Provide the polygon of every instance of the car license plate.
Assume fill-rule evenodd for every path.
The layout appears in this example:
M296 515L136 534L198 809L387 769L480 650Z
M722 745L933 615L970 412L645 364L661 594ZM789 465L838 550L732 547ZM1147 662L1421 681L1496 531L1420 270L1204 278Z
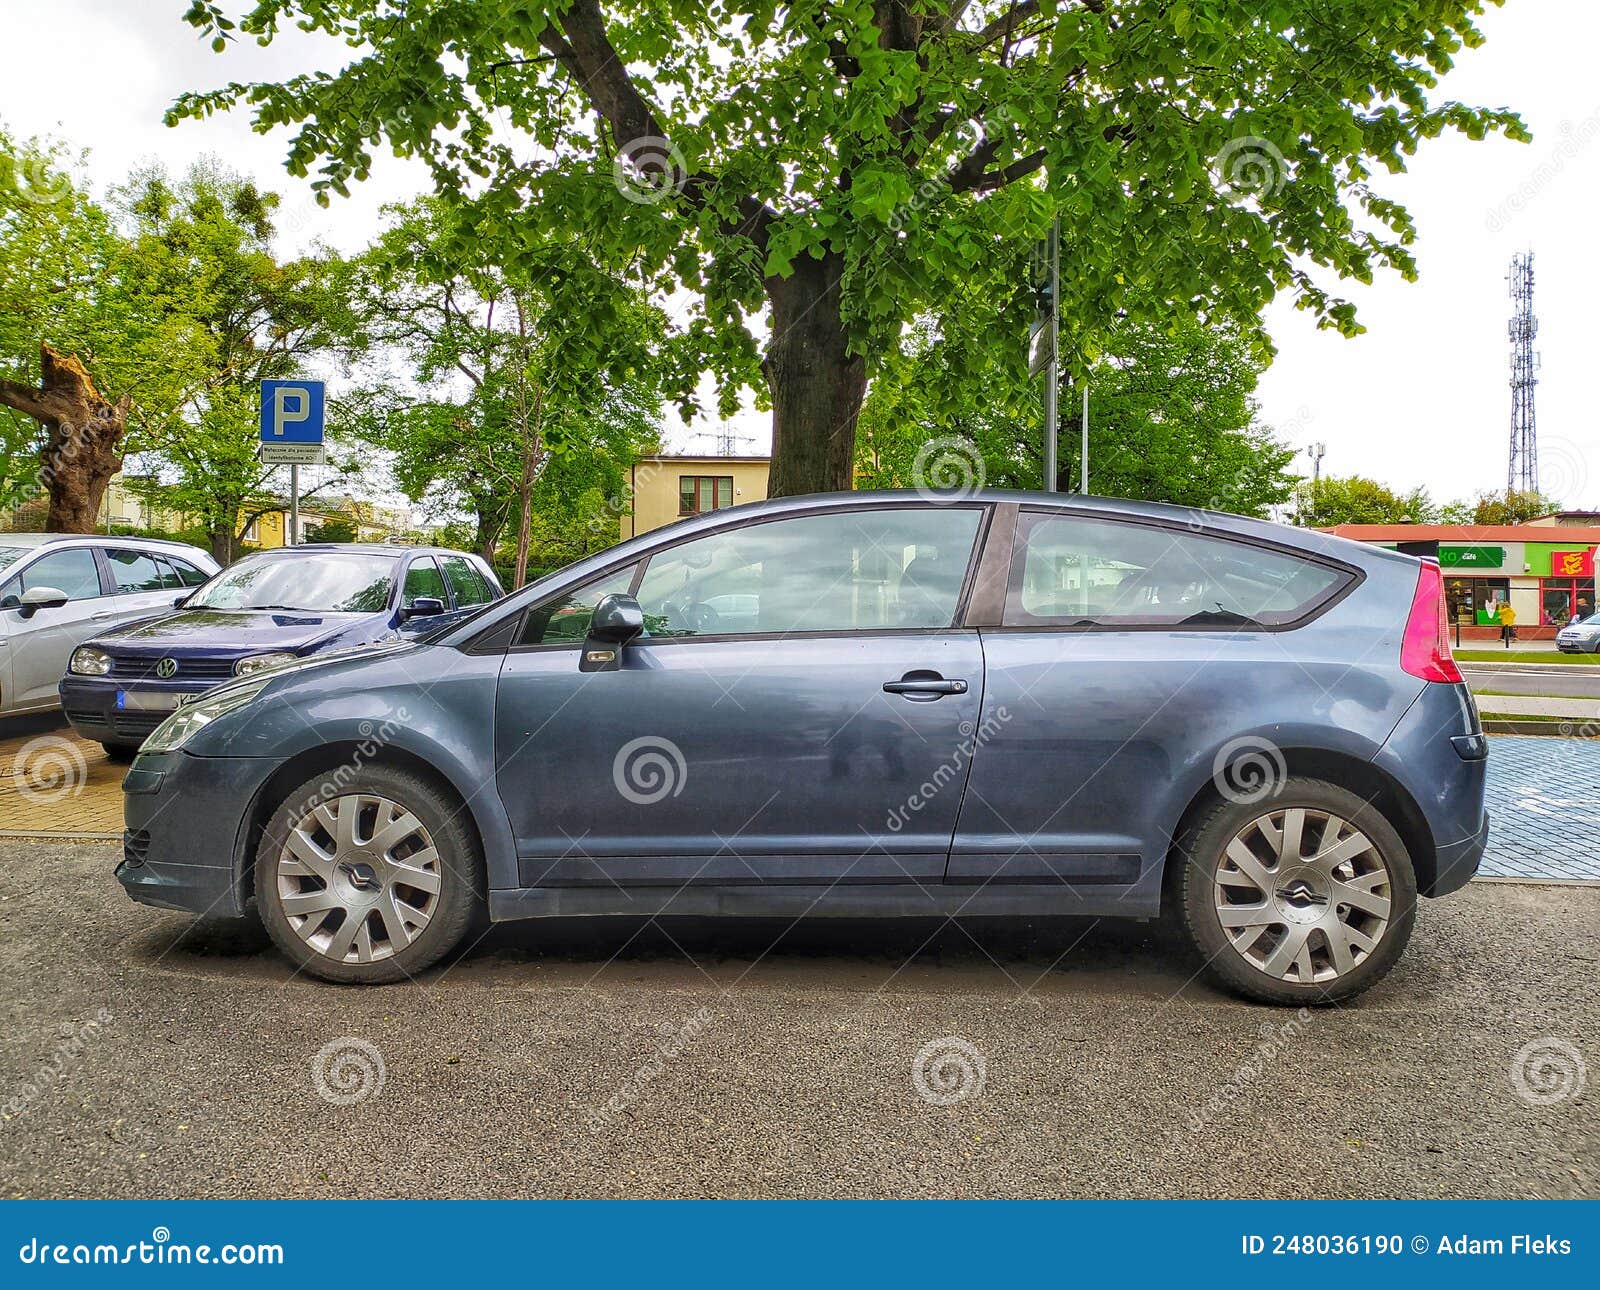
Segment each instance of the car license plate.
M186 696L178 692L146 691L134 691L118 690L116 704L117 709L127 711L170 712L179 707Z

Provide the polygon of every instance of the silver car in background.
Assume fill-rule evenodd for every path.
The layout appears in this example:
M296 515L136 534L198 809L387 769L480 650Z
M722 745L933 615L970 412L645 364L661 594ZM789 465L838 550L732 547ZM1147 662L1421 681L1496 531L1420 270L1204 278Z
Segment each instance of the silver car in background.
M0 717L58 707L58 686L73 650L88 638L167 608L220 570L211 554L188 544L152 539L42 533L0 533Z

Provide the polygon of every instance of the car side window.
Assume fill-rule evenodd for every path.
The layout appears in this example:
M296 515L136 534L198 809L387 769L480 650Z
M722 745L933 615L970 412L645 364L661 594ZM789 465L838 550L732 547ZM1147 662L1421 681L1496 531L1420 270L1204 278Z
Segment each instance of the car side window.
M1280 626L1303 618L1347 585L1352 574L1288 551L1190 531L1115 520L1025 510L1020 516L1004 619L1005 626Z
M607 595L629 593L638 565L633 564L532 607L528 612L518 644L527 645L580 643L586 638L594 606Z
M417 598L436 598L448 607L449 602L444 581L437 564L432 557L420 557L412 561L407 571L402 596L402 606L407 609L413 608Z
M157 566L161 576L161 589L168 590L177 590L182 584L171 562L166 556L151 556Z
M784 635L798 632L933 629L953 625L982 513L976 505L848 510L755 523L693 539L651 555L638 595L649 636L663 637L728 634Z
M167 557L168 561L176 572L181 583L185 587L197 587L206 582L210 576L195 565L176 557Z
M492 590L476 567L462 556L444 556L442 560L445 576L455 596L458 607L463 608L484 604L495 598Z
M17 603L13 598L28 590L49 587L63 592L72 601L98 597L101 593L98 570L91 550L85 546L49 553L31 564L6 586L6 594L0 598L0 603Z
M163 585L163 574L153 557L143 552L129 549L113 548L106 552L113 574L117 594L128 594L162 590Z

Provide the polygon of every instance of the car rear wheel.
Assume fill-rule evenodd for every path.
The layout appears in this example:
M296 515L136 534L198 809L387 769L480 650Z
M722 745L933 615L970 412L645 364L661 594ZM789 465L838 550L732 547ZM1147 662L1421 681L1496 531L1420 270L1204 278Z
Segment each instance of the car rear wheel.
M363 768L336 788L325 777L302 784L276 811L265 830L256 861L256 897L263 923L276 944L299 968L327 980L348 983L386 983L410 978L458 946L483 900L482 862L475 839L463 816L464 809L421 776L392 768Z
M1357 995L1384 977L1403 953L1413 928L1417 894L1415 872L1400 837L1384 817L1362 797L1325 781L1290 777L1279 793L1257 802L1220 802L1204 814L1176 847L1170 862L1183 866L1175 884L1179 917L1208 974L1232 991L1254 1000L1281 1004L1324 1005Z
M127 763L132 761L139 751L140 745L136 744L109 742L102 741L102 746L109 761L116 763Z

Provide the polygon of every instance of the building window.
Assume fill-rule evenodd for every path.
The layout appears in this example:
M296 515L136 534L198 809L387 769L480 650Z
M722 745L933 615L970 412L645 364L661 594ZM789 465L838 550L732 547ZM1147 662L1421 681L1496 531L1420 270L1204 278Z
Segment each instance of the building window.
M1580 617L1587 617L1595 612L1594 580L1589 578L1573 579L1541 578L1541 626L1564 626L1576 612Z
M694 515L733 506L733 476L680 475L680 516Z
M1498 606L1509 599L1509 581L1505 579L1479 578L1447 578L1446 583L1446 594L1452 622L1468 625L1494 626L1498 624Z

